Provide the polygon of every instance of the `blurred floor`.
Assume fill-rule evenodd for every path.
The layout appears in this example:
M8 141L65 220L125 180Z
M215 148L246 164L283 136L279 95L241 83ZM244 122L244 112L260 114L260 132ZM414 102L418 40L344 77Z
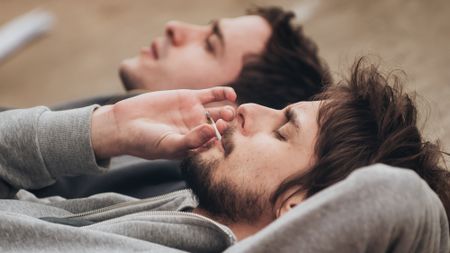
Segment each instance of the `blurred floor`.
M56 25L50 34L38 40L12 56L0 66L0 105L24 107L42 104L51 104L83 97L123 91L117 75L117 67L122 59L135 55L142 46L148 44L153 37L162 34L164 24L169 20L174 19L203 24L216 17L226 17L242 15L245 9L253 4L276 4L295 10L305 25L305 32L317 42L323 56L338 79L340 74L346 72L356 57L369 54L378 58L386 70L401 69L406 72L406 86L409 91L417 91L422 112L428 118L425 133L431 139L441 138L445 150L450 150L450 77L450 3L445 0L422 1L418 0L381 0L377 1L343 0L301 0L297 1L281 0L242 1L237 0L219 1L192 1L177 0L155 1L142 0L126 1L114 0L72 1L42 0L36 1L18 0L14 1L0 0L0 24L37 7L50 11L56 16Z

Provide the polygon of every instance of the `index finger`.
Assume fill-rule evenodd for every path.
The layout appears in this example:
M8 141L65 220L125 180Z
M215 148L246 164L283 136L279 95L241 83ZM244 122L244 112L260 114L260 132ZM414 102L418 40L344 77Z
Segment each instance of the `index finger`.
M235 115L235 110L233 107L229 106L221 106L223 107L219 107L209 108L207 110L208 112L211 116L214 121L216 121L220 119L224 119L226 121L230 121L234 119Z
M236 100L237 96L233 88L229 87L214 87L212 88L204 89L196 91L198 92L197 96L200 100L202 104L205 104L213 102L217 102L221 101L226 100L233 102Z

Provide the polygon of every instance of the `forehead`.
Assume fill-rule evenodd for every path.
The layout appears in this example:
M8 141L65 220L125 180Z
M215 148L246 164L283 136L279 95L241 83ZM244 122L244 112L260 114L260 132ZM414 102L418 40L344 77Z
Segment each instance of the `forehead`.
M227 48L252 48L259 52L263 49L265 45L267 40L271 34L271 28L267 21L260 16L256 15L249 15L233 18L228 18L220 19L220 27L224 36L225 43L227 46Z
M290 105L286 107L286 109L289 108L290 110L297 111L301 111L311 116L317 115L321 104L324 101L304 101L302 102L298 102Z
M232 18L224 18L219 20L223 29L227 31L231 34L235 34L246 33L250 32L254 34L259 34L270 35L271 31L270 25L268 23L263 17L256 15L246 15L248 16L243 16Z

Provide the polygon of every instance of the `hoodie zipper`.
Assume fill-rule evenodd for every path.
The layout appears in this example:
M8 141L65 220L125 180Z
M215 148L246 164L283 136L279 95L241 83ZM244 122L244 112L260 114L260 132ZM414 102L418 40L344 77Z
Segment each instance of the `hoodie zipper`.
M209 226L213 225L214 227L218 229L225 234L228 238L231 244L235 243L237 239L233 232L227 227L207 217L193 213L189 212L181 211L143 211L137 213L126 215L125 216L101 222L102 224L115 223L120 221L129 219L131 217L138 216L136 217L143 216L157 216L172 217L176 216L181 217L192 219L200 221Z
M86 216L97 214L99 214L116 209L122 208L149 203L166 199L172 198L178 195L185 193L192 192L188 189L182 189L184 190L180 190L161 195L150 198L128 202L123 202L108 206L101 208L74 214L60 217L63 218L80 218Z
M113 222L122 220L134 215L152 215L150 216L159 215L168 217L173 216L179 216L187 218L191 218L202 221L209 225L211 224L218 229L227 235L231 243L235 243L236 238L232 231L227 227L207 217L203 216L193 213L181 211L142 211L137 213L124 215L124 217L119 217L109 221L108 220L101 222L104 223ZM144 204L171 198L180 195L187 193L191 193L191 190L187 189L184 189L146 199L129 202L124 202L101 208L62 217L60 218L80 218L91 215L104 213L110 211L121 208L125 208L131 206Z

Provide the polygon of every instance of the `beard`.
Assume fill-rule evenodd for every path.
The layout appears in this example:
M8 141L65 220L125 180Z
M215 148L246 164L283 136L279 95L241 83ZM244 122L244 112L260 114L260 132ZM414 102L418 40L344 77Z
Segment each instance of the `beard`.
M188 187L190 187L197 198L199 203L198 208L202 209L215 218L225 222L245 222L249 223L257 221L270 206L266 193L262 187L258 188L248 188L252 184L239 185L235 183L238 180L232 180L233 173L222 177L217 176L221 159L203 159L200 154L193 154L182 161L181 166L181 172L187 183ZM232 133L232 128L223 135L223 142L225 153L224 158L230 155L234 148L233 142L231 141Z

